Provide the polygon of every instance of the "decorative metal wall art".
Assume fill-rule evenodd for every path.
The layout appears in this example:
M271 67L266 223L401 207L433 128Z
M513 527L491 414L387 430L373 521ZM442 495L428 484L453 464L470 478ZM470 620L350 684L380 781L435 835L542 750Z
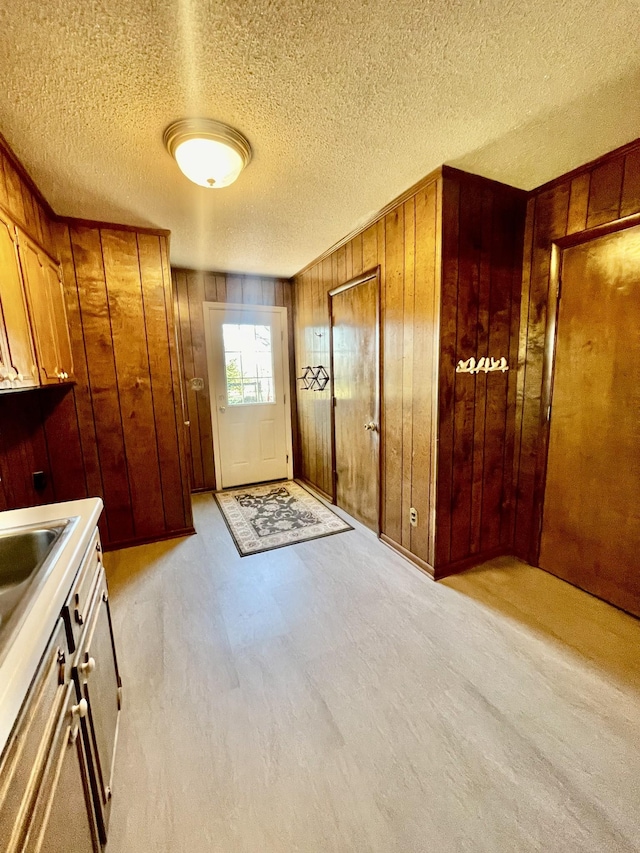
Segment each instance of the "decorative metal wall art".
M303 383L302 390L322 391L326 386L330 377L323 365L318 366L307 366L302 368L302 376L296 378Z
M507 363L506 358L502 357L498 359L486 357L482 357L476 362L475 358L471 357L465 361L460 360L456 367L456 373L463 373L476 374L482 372L486 373L499 371L503 373L509 370Z

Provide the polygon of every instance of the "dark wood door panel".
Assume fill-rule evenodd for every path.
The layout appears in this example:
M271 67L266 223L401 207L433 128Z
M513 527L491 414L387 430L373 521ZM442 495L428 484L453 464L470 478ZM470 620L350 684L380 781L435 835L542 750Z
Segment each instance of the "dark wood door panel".
M336 503L360 521L377 532L379 527L379 468L380 432L379 428L378 311L378 279L376 275L364 282L331 295L331 330L334 409L335 471L336 482L335 489Z
M640 403L640 225L565 249L562 261L562 286L558 312L549 443L539 564L543 568L631 612L640 613Z

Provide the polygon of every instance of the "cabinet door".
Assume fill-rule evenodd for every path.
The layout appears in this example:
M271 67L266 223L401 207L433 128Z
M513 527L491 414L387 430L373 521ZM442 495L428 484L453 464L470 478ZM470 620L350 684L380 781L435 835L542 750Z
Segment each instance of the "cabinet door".
M32 334L23 287L22 278L18 256L16 231L12 223L0 212L0 302L2 313L0 325L4 327L0 347L3 352L0 367L0 387L32 387L39 384Z
M45 267L48 283L54 329L58 354L57 365L61 381L65 382L73 379L73 363L69 332L69 328L60 268L58 264L45 256Z
M58 723L60 711L68 691L71 670L66 653L66 633L64 624L61 619L56 626L12 735L0 761L0 851L12 851L19 848L43 772L44 763Z
M44 774L25 841L21 853L97 853L100 849L95 826L83 739L80 735L80 718L84 710L77 701L76 686L72 682L68 684L66 699L48 758Z
M48 266L49 260L36 244L19 231L18 236L21 264L35 338L41 384L59 384L61 371L58 366L58 352L53 308L50 296L50 286Z
M121 684L115 651L108 594L104 572L101 570L92 608L76 667L76 674L79 683L80 693L88 702L88 713L86 731L88 752L91 760L92 780L98 825L102 842L106 844L112 793L112 778L121 704Z

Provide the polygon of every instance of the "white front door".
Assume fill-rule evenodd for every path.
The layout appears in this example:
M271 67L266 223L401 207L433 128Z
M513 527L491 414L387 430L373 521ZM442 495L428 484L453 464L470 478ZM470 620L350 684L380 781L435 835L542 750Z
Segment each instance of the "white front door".
M205 318L218 489L291 477L290 454L290 417L287 404L288 369L285 337L286 309L257 306L228 306L205 302Z

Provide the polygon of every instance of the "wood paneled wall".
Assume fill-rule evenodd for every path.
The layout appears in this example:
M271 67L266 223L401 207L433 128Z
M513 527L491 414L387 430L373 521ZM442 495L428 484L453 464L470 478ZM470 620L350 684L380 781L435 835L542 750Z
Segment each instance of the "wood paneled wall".
M73 390L70 386L64 386L0 395L0 510L81 498L89 495ZM33 482L33 472L44 471L47 483L42 491L36 491Z
M287 308L291 372L292 423L296 424L292 335L293 329L292 288L290 280L284 279L237 275L172 268L173 286L184 387L183 391L188 411L191 470L191 484L194 491L215 489L215 478L208 370L205 343L203 301L243 304L269 305ZM196 377L204 378L204 390L196 391L189 388L188 381ZM293 453L296 457L296 431L294 427Z
M537 564L539 531L535 518L536 466L541 425L542 374L552 247L555 240L640 212L640 139L537 189L529 198L525 234L522 285L522 322L519 352L516 437L516 474L517 478L515 544L516 553L533 564Z
M329 364L329 325L327 291L378 265L381 285L383 389L382 434L382 535L424 563L438 576L468 558L510 546L512 532L510 507L515 409L515 378L508 374L455 375L458 359L506 356L514 365L517 353L522 236L526 194L443 166L363 231L295 277L295 337L297 366ZM321 392L298 389L299 475L327 495L331 495L330 387ZM409 525L409 507L418 509L419 527Z
M4 140L0 136L0 205L62 265L77 385L0 395L0 508L4 509L101 495L106 505L100 528L107 548L193 531L168 252L168 233L70 220L58 220ZM43 491L34 490L33 472L44 471L47 481Z
M433 562L433 516L430 499L434 445L432 434L437 365L436 336L438 324L439 217L442 185L437 174L419 191L295 279L295 336L297 372L307 365L329 367L329 324L328 291L364 272L380 266L382 377L383 406L381 415L383 484L381 532L427 563ZM329 497L332 492L331 421L331 385L323 391L297 390L299 435L298 475ZM419 509L420 526L412 528L408 518L410 505Z
M512 520L513 465L521 270L526 192L444 168L443 213L442 281L440 347L436 548L435 569L463 564L476 556L511 550L513 537ZM504 372L480 373L474 376L454 372L457 362L473 356L478 360L483 357L506 358L511 370Z
M108 543L119 546L130 542L161 538L192 530L192 523L167 242L166 234L111 227L95 227L71 222L54 225L64 277L77 384L74 393L88 492L104 496Z

